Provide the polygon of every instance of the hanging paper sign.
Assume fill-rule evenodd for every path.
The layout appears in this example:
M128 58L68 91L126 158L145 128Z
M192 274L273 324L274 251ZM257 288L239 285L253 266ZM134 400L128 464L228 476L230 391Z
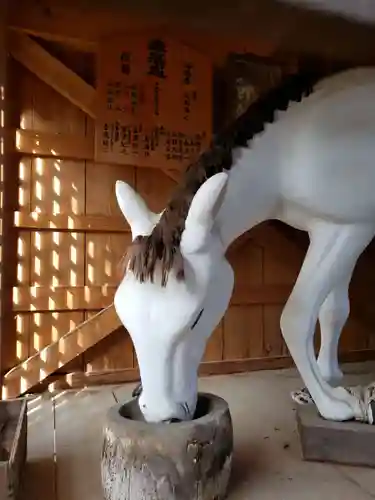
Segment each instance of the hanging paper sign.
M212 64L204 55L170 38L141 35L132 36L118 36L101 42L98 58L98 88L96 112L95 161L172 169L177 168L197 157L210 143L212 131Z

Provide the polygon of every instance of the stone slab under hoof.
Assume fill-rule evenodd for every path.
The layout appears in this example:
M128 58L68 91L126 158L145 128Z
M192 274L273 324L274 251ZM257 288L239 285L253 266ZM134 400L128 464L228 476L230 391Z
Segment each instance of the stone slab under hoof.
M375 467L375 425L352 421L348 422L338 422L325 420L318 413L315 404L309 404L307 405L296 405L296 415L303 459L308 461L331 462L344 465Z
M199 392L195 419L189 422L152 424L142 421L137 399L110 408L104 425L101 464L103 495L105 500L223 500L226 496L231 470L233 443L233 432L231 416L226 401L215 395Z

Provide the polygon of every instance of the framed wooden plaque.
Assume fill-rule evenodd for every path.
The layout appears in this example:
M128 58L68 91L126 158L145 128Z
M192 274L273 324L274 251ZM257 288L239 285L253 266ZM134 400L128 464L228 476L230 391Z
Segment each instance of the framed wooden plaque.
M98 77L97 114L95 140L95 161L102 162L173 169L179 169L194 158L209 145L212 133L212 65L210 60L200 53L176 40L142 33L143 34L117 36L103 41L100 46L98 58Z

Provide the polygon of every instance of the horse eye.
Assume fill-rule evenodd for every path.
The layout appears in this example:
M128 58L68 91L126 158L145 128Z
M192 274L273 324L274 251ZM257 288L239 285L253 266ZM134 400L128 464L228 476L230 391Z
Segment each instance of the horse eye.
M197 324L199 320L200 319L202 314L204 310L203 308L199 313L192 326L191 325L191 329L195 329L194 328Z

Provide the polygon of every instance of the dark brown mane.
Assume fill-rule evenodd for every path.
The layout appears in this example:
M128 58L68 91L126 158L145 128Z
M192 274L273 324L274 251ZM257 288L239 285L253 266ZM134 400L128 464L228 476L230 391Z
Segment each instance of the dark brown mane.
M247 142L263 130L266 123L273 122L275 110L286 110L290 101L300 101L302 97L311 93L314 84L322 75L313 72L289 76L281 86L266 93L255 102L228 128L214 138L209 149L200 155L197 161L189 165L160 219L149 236L138 236L128 248L125 263L140 282L153 281L158 263L161 271L161 281L162 287L166 285L170 271L174 268L177 279L183 280L184 276L183 260L180 251L180 242L191 201L199 188L208 178L224 170L230 170L233 164L232 150L240 146L247 146Z

